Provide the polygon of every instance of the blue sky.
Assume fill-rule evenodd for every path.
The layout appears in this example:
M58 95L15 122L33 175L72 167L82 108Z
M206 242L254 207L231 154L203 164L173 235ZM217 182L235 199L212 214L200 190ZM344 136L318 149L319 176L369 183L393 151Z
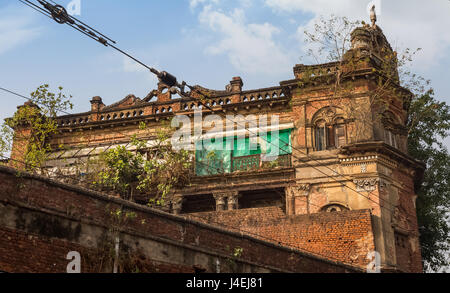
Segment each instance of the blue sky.
M301 33L320 16L334 14L358 20L369 20L367 10L370 0L174 0L169 1L157 0L81 0L81 15L77 17L104 33L118 42L119 47L131 53L149 65L171 72L181 80L215 89L223 89L233 76L242 76L245 89L273 86L293 77L292 68L296 63L307 63L300 58L306 53ZM27 95L41 84L48 83L54 87L61 85L66 91L74 96L75 112L88 111L90 107L89 99L97 95L101 96L106 104L116 102L131 93L144 98L156 85L156 79L144 69L131 62L116 52L93 41L64 25L59 25L15 0L7 0L0 3L0 86ZM450 103L450 81L448 75L450 63L450 1L444 0L400 0L392 1L375 0L379 8L378 25L382 28L395 49L419 47L423 49L413 65L413 70L430 79L439 99ZM11 116L22 100L0 91L0 119ZM56 1L66 6L70 0Z

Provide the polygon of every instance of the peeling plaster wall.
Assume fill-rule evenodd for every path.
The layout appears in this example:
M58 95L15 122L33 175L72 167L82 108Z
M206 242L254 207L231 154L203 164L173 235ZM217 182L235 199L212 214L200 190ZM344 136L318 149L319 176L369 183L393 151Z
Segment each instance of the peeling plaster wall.
M65 272L69 261L65 258L70 251L80 251L82 272L112 272L111 249L114 237L119 234L121 248L120 255L125 258L119 262L119 266L130 272L138 269L142 272L193 272L197 271L216 272L328 272L332 273L359 272L357 268L314 255L218 227L216 227L169 214L73 186L68 185L8 168L0 167L0 266L0 271L11 272ZM122 209L123 214L134 213L132 218L116 218L110 213ZM230 257L236 248L241 248L243 252L239 258ZM121 231L117 235L111 231Z

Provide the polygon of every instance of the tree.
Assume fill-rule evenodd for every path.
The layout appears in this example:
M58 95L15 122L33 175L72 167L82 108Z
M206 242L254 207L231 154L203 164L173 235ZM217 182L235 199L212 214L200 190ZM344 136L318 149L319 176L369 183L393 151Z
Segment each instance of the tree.
M430 86L430 81L414 73L410 65L414 57L421 49L414 50L406 49L400 54L394 51L381 49L382 58L378 69L373 69L378 76L377 83L377 88L371 92L370 106L378 109L380 113L389 107L389 102L382 97L399 95L404 87L412 93L407 116L406 129L407 133L409 154L416 159L426 164L427 168L424 175L423 183L418 192L417 209L420 237L420 241L425 270L436 270L448 264L447 256L450 246L448 214L450 206L450 155L440 141L449 136L450 124L450 109L446 103L437 101L434 97L434 93ZM362 63L366 62L364 58L356 58L356 63L351 56L345 56L350 48L351 33L357 27L358 23L367 26L364 22L351 21L344 17L332 16L329 20L322 18L315 24L312 32L305 31L305 42L313 47L307 50L307 55L317 62L337 62L338 69L333 76L335 100L336 105L345 106L348 116L359 120L371 126L384 118L380 115L373 117L364 117L364 111L360 111L360 105L349 103L345 104L339 97L348 93L353 89L343 81L353 74L353 69Z
M44 168L42 168L52 149L50 144L47 139L48 136L56 133L57 127L56 117L58 113L72 109L73 105L70 101L72 96L67 96L62 92L63 88L58 86L59 92L55 94L49 91L49 85L46 84L39 87L32 93L29 101L19 108L12 118L6 119L1 129L0 146L0 155L5 158L11 153L14 142L16 144L15 149L24 152L23 158L24 168L29 171L39 171L44 172ZM13 166L21 166L23 162L10 161Z
M308 57L311 57L318 64L328 62L342 62L345 52L347 52L351 44L351 34L356 27L361 23L357 21L352 21L345 17L339 17L332 15L329 19L325 19L322 15L314 25L314 28L312 32L306 30L304 31L305 37L305 43L310 46L306 51Z
M164 127L160 127L157 131L151 146L149 146L147 141L134 135L131 141L131 149L128 149L124 146L118 146L101 154L97 162L102 166L102 170L94 182L101 188L111 189L117 192L125 199L133 200L134 194L139 193L144 194L150 197L149 204L158 206L165 205L165 201L168 195L170 195L174 189L181 188L189 184L191 175L192 157L188 151L184 150L174 150L170 142L170 131ZM140 130L144 131L148 128L145 123L141 123Z
M449 225L448 216L450 205L450 154L442 143L442 138L447 137L450 129L450 108L446 103L437 101L431 89L423 95L415 97L412 101L407 125L409 133L408 138L409 155L427 164L427 168L422 185L418 193L417 208L422 255L425 262L425 269L436 271L442 267L448 266L447 254L450 249Z

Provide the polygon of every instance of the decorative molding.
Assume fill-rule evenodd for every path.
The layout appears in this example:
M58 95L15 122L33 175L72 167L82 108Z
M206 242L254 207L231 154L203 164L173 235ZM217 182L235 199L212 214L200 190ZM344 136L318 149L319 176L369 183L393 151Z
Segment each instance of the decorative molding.
M238 209L238 203L239 195L238 191L234 191L229 193L228 194L228 199L227 197L228 205L228 210L231 210Z
M296 197L299 196L304 197L309 196L309 195L311 188L311 184L307 183L308 184L300 184L292 186L291 187L291 192L290 196L292 197Z
M348 158L340 159L341 164L346 165L358 165L367 164L367 161L374 161L378 159L379 157L378 155L374 155L372 156L356 157L352 157Z
M221 192L213 193L213 197L215 198L217 211L221 211L225 210L226 202L229 210L237 209L238 204L239 192L237 191L224 191L226 192Z
M368 192L373 191L377 189L378 181L379 183L379 178L374 178L370 179L356 179L353 181L356 186L356 190L359 192L360 191L366 191Z
M364 164L366 164L369 162L376 162L384 165L390 168L396 168L398 167L398 163L384 156L380 155L373 155L369 156L353 157L348 158L344 158L340 159L340 163L343 165L350 166L356 166Z
M361 173L367 173L367 164L362 164L361 167Z
M224 206L225 202L226 194L224 193L214 193L213 196L214 197L216 201L216 205L223 204Z

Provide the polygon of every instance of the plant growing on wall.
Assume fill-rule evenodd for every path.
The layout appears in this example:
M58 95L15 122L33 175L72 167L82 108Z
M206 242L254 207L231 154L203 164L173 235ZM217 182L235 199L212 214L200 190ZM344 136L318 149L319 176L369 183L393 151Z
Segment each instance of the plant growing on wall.
M133 200L135 193L150 195L149 205L155 205L159 206L164 205L167 197L174 189L183 187L189 184L191 175L192 157L188 151L184 150L174 150L170 142L171 131L164 127L156 129L156 133L152 134L151 145L143 138L134 135L131 141L131 147L118 146L101 154L98 163L103 166L103 170L99 173L95 184L103 188L111 189L118 193L125 199ZM140 128L144 133L148 130L145 123L141 123Z
M354 22L344 18L333 16L329 19L321 18L315 25L312 32L305 31L306 42L313 47L306 54L317 62L337 62L337 70L333 73L327 73L328 82L334 82L334 104L344 109L348 117L359 121L364 125L351 134L357 137L362 137L367 130L372 131L374 126L382 121L383 117L382 113L389 108L391 101L388 97L402 96L407 106L407 115L405 130L408 140L408 151L411 156L427 165L422 186L418 191L417 214L419 224L421 251L426 270L437 270L441 267L449 265L447 255L450 248L448 213L450 206L450 185L448 181L450 166L450 154L442 142L449 135L450 127L450 107L444 102L438 101L435 97L429 81L415 73L411 68L411 63L416 55L421 49L412 50L407 48L400 54L392 50L381 49L378 67L374 71L377 87L371 90L370 103L366 105L362 105L355 102L345 102L341 97L351 94L354 85L344 82L346 78L352 77L356 69L369 60L365 58L352 58L344 53L350 49L351 33L359 23L368 26L363 22ZM300 86L312 80L316 74L312 72L305 72L305 78ZM409 90L413 95L404 95L403 87ZM369 111L371 107L378 110L373 114ZM376 46L379 40L372 40Z
M419 224L422 257L425 261L425 269L437 271L441 268L449 265L448 253L450 249L450 230L449 221L450 199L450 154L442 142L444 137L448 137L450 129L450 107L445 102L441 102L436 99L432 90L424 94L413 98L407 123L408 133L408 148L409 154L418 160L426 163L427 167L421 187L418 193L417 204L417 213Z
M47 84L38 87L35 91L31 93L30 101L21 106L12 118L7 119L1 128L0 145L0 156L7 157L11 151L13 143L17 144L15 148L24 152L23 160L26 166L21 166L21 162L9 162L14 166L20 166L24 168L29 171L34 171L38 170L44 172L43 166L52 147L46 138L50 135L56 133L57 129L56 117L60 112L72 109L73 105L70 100L72 96L67 96L62 92L63 88L58 86L58 93L52 93L49 89L49 85Z
M307 69L300 84L300 88L314 79L320 76L328 83L333 85L331 105L343 109L347 117L358 121L359 125L351 129L351 137L357 140L364 140L375 124L380 124L383 118L383 114L392 105L392 97L400 96L407 102L410 97L404 88L408 89L416 95L425 94L429 85L429 81L414 73L410 66L416 54L420 52L420 48L414 50L407 48L400 53L393 50L387 45L378 28L374 28L362 21L352 21L344 17L332 16L328 19L321 17L314 26L312 31L304 30L305 42L308 47L306 56L318 63L327 62L333 62L335 70L328 71L329 68L320 66L316 69ZM352 81L359 70L370 67L372 71L371 77L377 86L370 89L370 95L369 100L343 99L354 94L355 87ZM364 47L362 53L351 50L351 44L352 32L367 43L355 45ZM377 37L371 36L371 40L366 40L367 36L358 26L362 26L366 29L371 28ZM370 56L376 60L375 64L371 64ZM372 113L370 109L376 109L376 113ZM372 48L365 48L366 44Z

